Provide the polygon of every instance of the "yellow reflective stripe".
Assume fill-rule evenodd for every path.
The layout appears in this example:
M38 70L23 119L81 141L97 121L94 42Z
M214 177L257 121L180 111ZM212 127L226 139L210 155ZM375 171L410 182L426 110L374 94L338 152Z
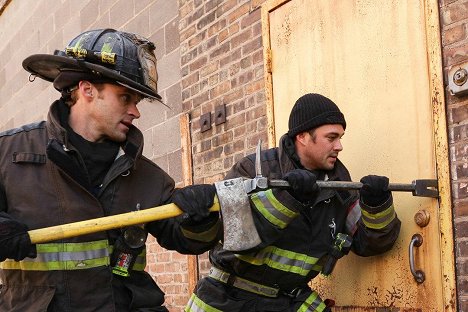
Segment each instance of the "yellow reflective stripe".
M218 223L214 224L211 228L205 231L197 233L183 228L180 229L185 237L190 239L195 240L202 242L210 242L212 241L216 238L220 225L219 221Z
M0 268L6 270L10 269L21 270L25 271L29 270L40 271L65 270L72 270L87 269L101 266L105 266L109 265L109 257L105 257L89 260L83 260L75 261L71 260L67 261L37 262L21 261L17 262L9 259L1 263L0 264Z
M0 269L21 270L47 271L60 270L74 270L87 269L102 266L107 266L111 263L109 255L112 253L113 246L109 246L107 240L102 240L98 241L77 243L56 243L36 244L37 254L37 258L26 258L19 262L9 259L0 263ZM144 249L137 258L133 269L142 271L146 266L146 252Z
M289 209L285 206L279 202L273 194L271 189L270 189L266 191L261 191L252 195L251 199L259 212L271 223L283 229L299 214Z
M235 254L236 257L241 260L257 266L261 265L265 265L278 270L297 274L302 276L306 276L313 270L319 272L323 268L317 264L318 258L308 256L304 254L296 253L273 246L269 246L255 253L247 254Z
M369 228L374 229L381 229L385 227L391 222L395 219L396 215L393 204L390 207L385 210L378 213L373 214L363 209L361 209L363 223Z
M192 295L184 310L186 312L222 312L222 310L217 309L211 306L204 302L198 297L194 294L192 294Z
M321 312L325 310L326 306L325 304L314 290L312 293L305 301L300 307L297 311L298 312Z
M79 243L60 243L36 244L37 258L26 258L19 262L9 259L0 264L0 268L5 269L30 270L44 271L53 270L77 270L109 265L108 240Z

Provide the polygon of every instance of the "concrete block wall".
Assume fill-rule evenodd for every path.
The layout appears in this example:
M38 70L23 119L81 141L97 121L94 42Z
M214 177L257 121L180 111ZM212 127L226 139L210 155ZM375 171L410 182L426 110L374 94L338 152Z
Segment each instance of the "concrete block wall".
M45 119L50 104L59 97L59 93L48 83L38 78L32 83L28 82L28 74L21 66L22 60L32 54L42 53L51 54L56 49L63 49L75 36L86 30L108 27L137 33L150 39L155 42L159 76L158 89L169 109L158 103L141 102L139 106L142 116L135 124L142 130L145 138L144 154L154 161L173 177L179 186L182 182L181 147L179 132L179 117L182 111L179 30L179 6L177 0L48 0L26 1L9 0L0 2L0 39L2 43L0 49L0 127L1 131L32 122ZM187 277L187 256L165 250L158 245L153 238L148 243L149 256L147 270L166 293L166 302L171 311L180 311L188 300Z
M468 186L468 96L454 96L446 91L447 115L449 140L453 205L454 219L457 277L457 287L459 311L468 311ZM468 62L468 0L441 0L440 5L441 37L443 49L443 62L445 77L445 86L448 86L448 71L454 66Z

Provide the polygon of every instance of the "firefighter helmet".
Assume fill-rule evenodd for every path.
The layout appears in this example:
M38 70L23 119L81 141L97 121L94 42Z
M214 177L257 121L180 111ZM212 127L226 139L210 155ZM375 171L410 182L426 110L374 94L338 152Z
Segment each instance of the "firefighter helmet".
M31 55L23 61L23 67L29 72L47 81L54 82L54 87L60 91L73 86L68 84L79 83L69 77L88 77L80 80L93 80L107 82L115 82L138 92L147 98L161 100L161 96L157 92L157 79L156 58L154 54L155 45L148 40L135 34L123 32L112 29L101 29L84 32L71 41L63 51L56 50L53 55L45 54L39 54Z

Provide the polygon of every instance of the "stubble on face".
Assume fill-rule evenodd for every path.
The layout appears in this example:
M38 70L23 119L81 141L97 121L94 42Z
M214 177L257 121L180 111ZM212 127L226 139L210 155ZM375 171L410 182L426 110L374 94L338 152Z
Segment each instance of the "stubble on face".
M341 142L341 138L344 134L344 130L341 124L330 124L328 125L324 125L307 132L298 135L297 139L300 141L296 143L296 149L301 161L301 164L306 168L310 170L332 170L336 163L339 152L343 149Z
M138 93L122 86L110 84L106 84L104 88L99 93L93 107L92 114L97 129L100 134L100 141L107 139L116 142L123 142L127 139L127 135L134 120L140 117L140 115L136 105L141 99Z

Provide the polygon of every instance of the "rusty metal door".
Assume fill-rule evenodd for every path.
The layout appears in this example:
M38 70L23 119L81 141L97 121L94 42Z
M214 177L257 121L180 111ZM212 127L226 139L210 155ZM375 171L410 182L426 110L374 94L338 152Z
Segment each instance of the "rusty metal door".
M389 176L392 182L409 183L414 179L437 178L439 182L440 199L414 197L407 193L394 193L397 214L402 221L402 230L395 248L384 255L367 258L351 255L341 260L331 278L318 278L312 285L325 298L334 298L338 304L337 311L455 311L456 303L447 144L442 80L437 1L407 0L378 1L362 0L270 0L262 6L262 18L267 89L270 146L276 145L281 135L287 131L287 117L296 99L306 92L317 92L332 98L344 112L348 125L343 141L344 149L340 156L356 181L366 174L377 174ZM425 280L417 282L410 269L410 249L414 256L414 269L424 272ZM423 240L420 247L411 242L414 234L420 234Z

